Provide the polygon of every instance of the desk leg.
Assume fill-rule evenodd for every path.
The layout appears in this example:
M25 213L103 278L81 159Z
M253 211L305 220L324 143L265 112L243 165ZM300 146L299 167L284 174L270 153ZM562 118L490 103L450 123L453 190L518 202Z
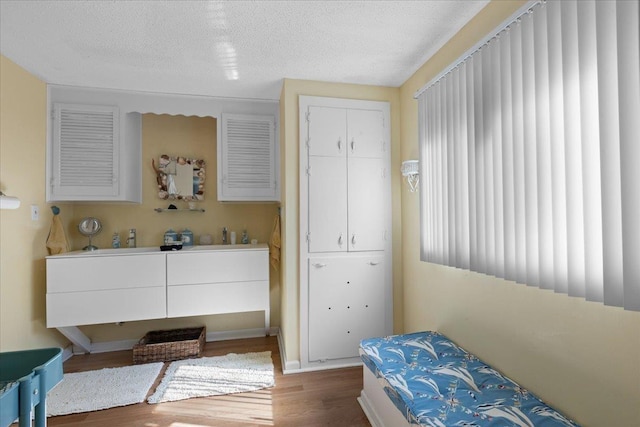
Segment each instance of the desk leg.
M31 397L31 382L34 376L30 374L28 378L24 378L19 381L19 427L31 427L31 408L32 404Z
M35 427L46 427L46 397L47 392L46 387L46 376L47 374L46 369L35 369L36 376L39 380L38 389L38 393L39 403L34 407L35 413Z

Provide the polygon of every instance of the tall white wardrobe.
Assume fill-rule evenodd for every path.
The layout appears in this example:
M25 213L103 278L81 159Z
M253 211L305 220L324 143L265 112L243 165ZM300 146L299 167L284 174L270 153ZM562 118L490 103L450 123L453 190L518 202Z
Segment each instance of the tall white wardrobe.
M392 334L392 285L390 151L390 111L388 102L304 96L299 96L300 156L300 346L301 368L306 369L345 366L359 363L358 345L361 339Z

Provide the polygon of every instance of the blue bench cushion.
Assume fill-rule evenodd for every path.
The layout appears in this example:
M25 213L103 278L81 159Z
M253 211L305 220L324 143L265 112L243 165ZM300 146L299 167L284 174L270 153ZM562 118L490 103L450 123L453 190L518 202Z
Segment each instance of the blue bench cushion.
M363 340L360 345L360 354L364 364L372 371L383 385L385 391L396 407L403 413L410 424L426 426L503 426L534 427L576 426L577 425L547 405L534 395L437 332L420 332L416 333Z

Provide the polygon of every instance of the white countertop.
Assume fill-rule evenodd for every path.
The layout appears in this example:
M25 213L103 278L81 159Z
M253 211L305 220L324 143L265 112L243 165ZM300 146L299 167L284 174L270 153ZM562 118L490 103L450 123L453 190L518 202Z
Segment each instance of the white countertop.
M92 251L79 250L60 254L47 256L46 258L83 257L105 256L124 255L135 255L156 253L173 254L187 253L190 252L212 251L263 250L268 249L268 246L265 242L260 244L211 245L183 246L182 250L172 251L161 251L159 246L132 248L119 248L115 249L111 248L99 249Z

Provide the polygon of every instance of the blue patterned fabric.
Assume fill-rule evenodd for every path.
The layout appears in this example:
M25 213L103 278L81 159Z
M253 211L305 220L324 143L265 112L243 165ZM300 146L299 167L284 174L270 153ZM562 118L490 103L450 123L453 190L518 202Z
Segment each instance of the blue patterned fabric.
M359 352L364 363L384 385L384 390L397 408L404 414L410 424L434 427L464 426L519 427L573 427L578 426L544 403L540 399L501 374L436 331L415 333L362 340Z

